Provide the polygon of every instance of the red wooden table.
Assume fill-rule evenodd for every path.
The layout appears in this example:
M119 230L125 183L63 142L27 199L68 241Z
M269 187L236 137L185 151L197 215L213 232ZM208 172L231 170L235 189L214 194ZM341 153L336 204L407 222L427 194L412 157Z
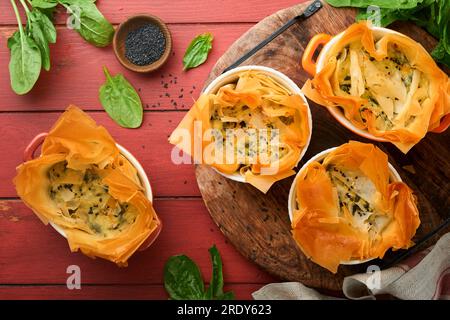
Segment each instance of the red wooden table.
M200 196L192 165L175 166L170 159L171 146L166 139L199 93L208 74L215 62L238 37L260 19L280 9L297 4L298 0L267 1L263 0L212 0L140 1L98 0L98 7L109 20L115 24L136 13L150 13L158 16L168 23L173 36L173 56L161 70L149 75L139 75L125 70L115 58L111 47L99 49L87 44L74 32L65 28L65 14L57 14L58 42L51 47L52 68L50 72L43 72L35 88L27 96L16 96L10 88L8 71L9 53L5 41L18 27L9 1L1 0L0 5L0 202L0 299L71 299L76 298L99 299L167 299L163 284L163 266L169 256L185 253L198 263L205 279L209 279L211 266L207 249L215 243L222 254L226 289L233 290L238 298L251 299L251 293L265 284L276 280L243 258L226 240L211 220ZM70 103L78 105L88 112L98 123L104 125L117 141L133 153L143 165L150 179L155 196L154 207L164 222L164 229L156 242L149 250L135 254L130 260L128 268L119 268L107 261L90 259L79 253L71 253L66 241L49 226L44 226L32 212L18 199L12 182L16 166L21 163L24 147L37 133L48 130L61 113ZM144 123L141 128L134 130L120 128L105 114L98 100L98 89L104 81L102 65L107 65L112 73L122 72L139 91L145 107ZM206 64L188 72L182 72L182 55L193 36L207 31L215 35L213 49ZM66 286L67 275L66 270L69 265L78 265L81 269L82 290L68 290Z

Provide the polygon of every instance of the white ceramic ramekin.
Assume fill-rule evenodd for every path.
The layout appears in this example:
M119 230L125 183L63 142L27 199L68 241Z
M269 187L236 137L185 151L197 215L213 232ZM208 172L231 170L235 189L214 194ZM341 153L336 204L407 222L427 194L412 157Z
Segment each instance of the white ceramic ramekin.
M153 199L152 189L148 178L142 166L136 158L126 149L120 145L116 144L121 154L136 168L138 177L144 190L146 196L152 203ZM26 148L24 152L24 161L28 161L34 158L34 154L39 147L43 142L48 133L43 132L35 136ZM162 229L162 223L159 217L159 224L157 228L146 240L141 246L139 250L143 250L149 247L156 239L159 235ZM67 237L63 229L59 226L51 222L49 224L61 235L65 238Z
M295 210L297 206L296 195L296 187L298 179L301 175L311 163L316 161L320 162L330 153L338 147L334 147L325 150L319 153L314 156L304 164L297 174L291 186L288 198L288 208L289 216L291 223L293 220L293 215ZM399 174L393 166L388 162L390 177L390 181L395 182L401 182L402 180ZM341 264L350 265L359 264L367 262L374 259L359 260L343 261L342 260Z
M309 134L307 142L303 148L296 165L297 165L305 154L311 140L312 126L312 118L308 102L301 90L291 79L284 74L274 69L263 66L250 65L235 68L219 76L214 80L204 89L203 93L209 94L212 93L216 93L224 85L235 82L238 78L240 73L252 70L263 72L274 79L294 94L299 94L307 107L308 115ZM232 180L240 182L245 182L245 178L240 174L238 172L233 174L225 174L214 168L213 169L223 176Z

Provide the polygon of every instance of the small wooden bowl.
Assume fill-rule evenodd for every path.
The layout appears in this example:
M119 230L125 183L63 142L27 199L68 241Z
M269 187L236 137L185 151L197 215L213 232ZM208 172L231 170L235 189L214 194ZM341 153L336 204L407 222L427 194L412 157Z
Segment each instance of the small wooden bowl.
M161 67L168 59L172 50L172 39L171 34L166 24L162 20L155 16L149 15L137 15L129 18L120 24L115 33L113 40L113 46L116 57L123 66L129 70L141 73L145 73L154 71ZM163 54L160 59L151 64L143 66L135 65L125 57L125 41L128 33L141 27L149 23L157 25L161 29L166 41L166 46Z

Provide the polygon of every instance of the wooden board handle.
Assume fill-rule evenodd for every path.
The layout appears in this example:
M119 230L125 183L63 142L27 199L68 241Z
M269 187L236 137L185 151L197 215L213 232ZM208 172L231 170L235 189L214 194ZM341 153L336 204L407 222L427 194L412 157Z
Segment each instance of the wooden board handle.
M432 130L430 131L436 133L441 133L447 130L450 125L450 114L446 114L441 120L440 125Z
M26 162L31 160L34 158L34 154L38 147L42 144L46 137L47 137L48 133L44 132L35 136L24 150L23 160Z
M321 33L316 35L311 39L306 48L302 57L302 66L304 70L313 76L316 74L316 61L313 60L314 55L320 45L324 45L330 41L332 37L331 35Z

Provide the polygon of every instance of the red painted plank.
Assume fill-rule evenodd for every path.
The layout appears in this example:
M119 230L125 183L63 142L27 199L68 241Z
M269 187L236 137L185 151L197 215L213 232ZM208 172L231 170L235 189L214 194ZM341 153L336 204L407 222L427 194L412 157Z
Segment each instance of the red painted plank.
M172 146L166 141L169 135L184 115L184 112L146 112L144 116L144 122L141 128L135 130L121 128L110 119L105 112L92 112L91 114L98 123L106 127L117 142L129 150L142 164L149 178L156 196L196 196L200 195L194 175L194 169L192 165L174 165L171 160ZM35 135L49 130L61 113L6 113L0 114L0 143L3 155L0 159L0 197L15 197L16 193L11 180L15 175L15 169L23 160L23 150Z
M125 285L114 285L110 286L85 286L78 290L69 290L64 286L10 286L0 287L0 300L75 300L79 299L98 300L110 299L111 300L145 300L149 299L154 300L166 300L168 297L163 285L142 285L137 286ZM263 285L259 284L232 284L224 286L226 291L233 291L237 299L242 300L252 300L251 293L259 289Z
M86 43L74 32L61 27L58 31L58 39L57 44L51 46L52 66L50 72L42 71L40 78L31 92L24 96L18 96L11 90L8 70L9 56L9 51L6 45L7 38L13 33L14 27L0 27L0 111L22 111L63 110L68 103L73 103L89 109L103 110L98 98L99 87L106 81L101 67L107 66L113 74L122 72L137 89L141 88L140 95L146 109L188 109L192 104L193 99L197 97L209 72L217 60L235 40L252 25L246 24L229 24L225 25L174 25L170 26L173 36L173 42L174 54L163 68L151 74L137 74L122 67L115 57L111 47L100 49ZM207 31L212 32L215 36L213 47L207 62L198 68L183 73L182 58L186 47L196 35Z
M178 254L186 254L196 261L206 279L210 278L211 271L208 249L212 244L216 244L222 255L224 266L224 278L226 283L272 283L274 279L245 259L229 244L210 218L202 200L155 200L155 208L164 223L163 231L153 246L143 252L139 252L131 258L127 268L119 268L107 261L99 259L93 260L79 253L71 253L65 240L49 226L44 226L38 219L22 202L14 200L0 202L0 280L0 284L65 284L68 276L65 271L69 265L78 265L81 270L81 284L161 284L163 280L163 266L170 256Z
M275 1L257 0L248 0L244 1L234 0L229 0L225 1L221 0L178 0L174 1L160 0L147 1L131 0L98 0L98 7L108 20L114 23L119 23L130 16L139 13L144 13L156 15L165 21L171 23L214 22L256 22L278 10L289 7L301 2L301 0L279 0ZM0 2L0 24L15 24L17 23L9 1L4 0ZM66 23L65 15L60 14L57 19L58 23Z

